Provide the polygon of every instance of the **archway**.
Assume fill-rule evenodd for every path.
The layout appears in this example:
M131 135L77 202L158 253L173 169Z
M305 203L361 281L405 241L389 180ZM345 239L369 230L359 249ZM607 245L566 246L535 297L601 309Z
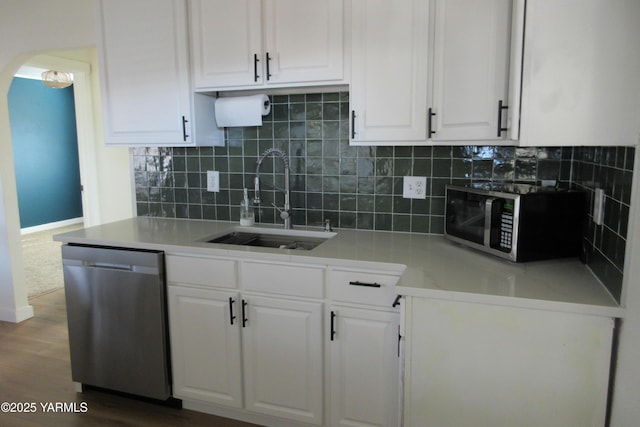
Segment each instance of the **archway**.
M93 117L93 93L91 79L91 68L88 63L47 55L38 55L31 57L24 55L18 58L0 74L0 92L6 94L14 74L21 65L25 64L36 67L57 69L72 72L74 76L74 99L76 106L76 116L81 179L85 190L83 194L83 205L85 224L95 225L100 223L100 207L98 193L98 175L96 170L97 158L95 147L95 129ZM10 143L1 145L4 153L0 162L0 241L6 241L7 245L0 245L0 299L6 302L13 302L14 308L9 305L0 307L0 321L19 322L34 316L33 309L28 303L24 278L24 265L21 246L19 218L10 131L8 126L0 132L0 138ZM8 123L8 108L6 95L0 104L0 115L4 115Z

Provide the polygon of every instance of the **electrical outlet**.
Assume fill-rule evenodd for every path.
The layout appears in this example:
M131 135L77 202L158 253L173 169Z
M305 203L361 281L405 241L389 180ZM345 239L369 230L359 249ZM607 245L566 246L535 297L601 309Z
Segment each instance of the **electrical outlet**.
M594 193L593 214L593 221L598 225L602 225L604 217L604 212L605 196L604 189L596 188Z
M220 184L219 171L207 171L207 191L212 192L219 192L220 190Z
M403 182L403 198L424 199L426 198L426 192L427 188L426 185L427 181L426 177L419 177L405 176Z

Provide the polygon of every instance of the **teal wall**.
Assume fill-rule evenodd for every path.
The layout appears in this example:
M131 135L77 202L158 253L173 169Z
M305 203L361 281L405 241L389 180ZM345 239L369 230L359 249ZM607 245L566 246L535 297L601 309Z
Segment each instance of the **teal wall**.
M21 78L14 78L8 94L9 111L21 228L30 227L84 216L82 208L73 87L61 89L53 89L44 86L41 81Z

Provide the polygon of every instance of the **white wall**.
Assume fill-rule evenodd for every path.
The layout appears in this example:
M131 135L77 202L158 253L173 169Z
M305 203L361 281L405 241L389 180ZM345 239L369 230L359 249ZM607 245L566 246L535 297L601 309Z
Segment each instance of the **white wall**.
M0 38L3 42L0 51L0 153L0 251L0 320L17 322L33 316L33 311L27 299L21 250L20 228L7 99L8 91L15 71L33 55L54 50L90 48L95 45L95 18L93 0L60 0L54 3L47 0L1 0L0 5ZM98 171L99 180L105 182L105 190L100 192L101 221L106 222L132 216L133 212L130 178L130 161L127 149L105 149L102 145L99 108L99 94L96 88L94 100L94 113L96 128L95 148L100 160L95 166ZM98 77L96 71L92 75L92 86L97 88Z
M97 197L93 204L98 206L98 210L92 218L85 218L85 222L88 226L111 222L133 216L133 207L135 203L133 191L133 176L131 172L131 157L128 148L118 147L106 147L103 142L102 115L98 67L97 50L93 47L85 49L79 49L68 51L52 51L47 55L68 60L85 62L91 67L90 86L92 97L92 115L95 128L91 129L93 142L91 147L79 147L81 157L89 157L93 159L89 165L86 161L82 166L94 168L90 171L84 171L84 176L94 174L94 188L87 188L90 183L83 177L83 186L90 193L90 197ZM83 149L93 151L90 153L82 153ZM41 56L35 56L36 61Z

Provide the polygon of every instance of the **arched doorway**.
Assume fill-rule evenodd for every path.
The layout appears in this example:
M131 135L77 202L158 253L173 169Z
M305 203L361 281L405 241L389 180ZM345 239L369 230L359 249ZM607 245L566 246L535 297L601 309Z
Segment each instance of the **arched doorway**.
M74 73L74 100L76 108L76 116L80 172L84 188L83 205L85 224L100 224L100 214L98 192L98 180L96 168L95 129L93 117L93 87L91 77L91 68L89 63L48 55L38 55L27 59L23 63L36 67L60 69ZM13 215L17 215L17 197L13 188L15 184L15 176L9 177L8 173L13 172L13 155L6 155L2 167L1 184L3 188L0 191L7 217L0 218L0 225L6 229L0 231L1 235L5 230L8 235L0 237L8 242L8 245L0 247L0 254L4 259L2 264L9 281L0 284L0 296L7 302L14 301L15 309L9 304L0 308L0 321L19 322L34 316L33 309L27 302L24 275L24 262L19 239L14 236L20 236L19 221L14 220Z
M25 65L38 68L72 72L74 77L74 96L78 144L78 151L81 181L84 189L82 199L84 221L87 226L100 224L98 199L96 195L98 184L98 179L96 171L95 132L95 127L93 117L93 93L91 85L91 68L89 63L48 55L38 55L28 60Z

